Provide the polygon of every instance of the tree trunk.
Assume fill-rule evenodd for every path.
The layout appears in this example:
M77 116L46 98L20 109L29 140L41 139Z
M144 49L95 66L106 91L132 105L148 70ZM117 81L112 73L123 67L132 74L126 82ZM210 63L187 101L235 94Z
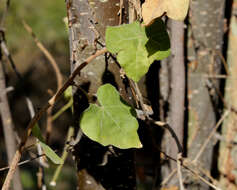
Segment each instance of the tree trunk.
M210 75L212 76L220 73L221 65L221 59L219 55L222 51L224 18L224 9L225 1L221 0L211 1L200 0L198 1L191 1L190 19L191 25L191 40L193 46L189 47L188 52L189 56L191 54L191 50L194 50L194 57L188 68L188 90L189 112L188 135L188 158L191 160L195 160L199 167L203 168L207 171L211 171L214 142L211 140L206 147L203 153L198 158L197 156L205 140L206 140L216 123L217 115L218 96L215 89L219 89L219 81L210 79L205 76ZM193 178L189 178L186 182L188 184L187 189L198 189L202 190L209 189L209 187Z
M75 147L74 153L78 168L78 187L82 190L98 190L107 189L105 190L127 189L131 190L136 188L136 184L133 157L133 150L121 150L114 147L110 147L114 153L110 152L109 148L92 141L88 137L82 136L81 140ZM106 25L119 25L119 18L118 14L120 6L120 1L118 0L103 1L95 0L82 1L78 0L67 0L67 7L69 23L69 34L71 67L72 71L88 57L92 54L105 43L104 39ZM86 67L75 81L76 87L73 88L74 104L74 109L75 127L79 126L79 119L82 112L88 107L88 103L95 101L95 95L99 86L105 83L111 83L117 88L125 99L126 99L124 86L119 74L119 68L112 59L106 55L98 57ZM127 20L127 16L123 15L123 20ZM125 10L127 5L124 2Z
M222 135L219 153L219 162L220 180L221 188L224 190L237 190L237 175L236 170L237 166L237 162L236 158L237 154L237 149L234 143L236 143L236 139L237 135L236 130L237 130L236 125L237 117L236 112L231 112L225 120L222 127ZM237 105L237 92L236 90L237 82L235 78L237 74L237 46L236 48L237 40L237 23L236 16L237 6L236 8L237 1L235 0L232 6L232 14L228 39L228 57L227 61L228 65L228 77L226 81L225 94L225 99L228 109L231 105L236 111Z

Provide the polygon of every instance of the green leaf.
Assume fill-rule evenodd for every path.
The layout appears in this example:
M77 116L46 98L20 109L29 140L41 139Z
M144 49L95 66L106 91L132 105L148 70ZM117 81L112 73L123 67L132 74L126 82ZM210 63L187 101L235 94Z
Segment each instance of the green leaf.
M107 27L106 32L106 46L108 50L112 53L117 53L125 48L127 49L131 47L127 47L128 44L132 45L140 41L140 42L143 41L144 45L148 40L148 39L145 34L145 28L141 26L140 26L139 22L133 22L135 23L121 25L119 26Z
M33 136L34 136L40 140L38 141L40 141L44 142L44 138L43 137L40 129L37 123L36 123L32 130L32 132Z
M109 84L105 84L99 88L97 94L98 100L101 106L98 106L94 104L90 104L89 108L85 110L81 118L80 125L83 132L86 135L91 139L95 141L100 143L105 146L109 145L113 145L117 147L122 149L133 148L141 148L142 146L137 133L138 123L136 119L132 113L133 109L122 101L120 95L113 86Z
M131 44L130 53L127 49L119 52L117 59L121 66L124 70L129 78L133 79L134 81L138 82L141 78L143 76L147 73L148 70L150 65L148 57L148 54L144 45L142 42L139 42L132 45Z
M71 97L72 99L72 86L69 86L64 92L64 97L66 100L70 100Z
M161 19L157 19L153 24L145 28L138 23L140 22L135 22L131 24L122 25L113 27L108 27L106 31L106 46L108 50L112 53L118 53L117 59L121 66L125 71L128 77L132 79L136 82L139 81L142 76L146 74L150 66L154 60L160 60L166 58L170 53L170 47L169 38L164 25Z
M38 139L41 146L42 147L45 154L53 163L58 164L62 164L63 162L63 161L49 146L44 143L44 139L42 135L41 131L37 123L33 128L32 131L33 136L34 136Z
M47 145L44 143L40 141L39 144L40 142L41 147L42 147L44 152L46 155L53 163L58 164L63 164L63 160Z
M149 39L149 40L146 45L147 50L149 54L148 56L149 58L150 63L151 63L156 60L161 60L169 56L170 54L170 43L168 34L166 30L166 26L165 25L161 19L156 19L154 23L146 28L146 34Z
M118 53L118 58L117 56L118 61L125 71L128 77L132 78L134 81L138 81L148 70L149 67L148 56L145 46L145 45L148 40L148 39L145 34L145 28L140 26L141 25L137 22L133 22L135 23L130 24L113 27L108 27L106 31L106 46L108 50L112 53Z

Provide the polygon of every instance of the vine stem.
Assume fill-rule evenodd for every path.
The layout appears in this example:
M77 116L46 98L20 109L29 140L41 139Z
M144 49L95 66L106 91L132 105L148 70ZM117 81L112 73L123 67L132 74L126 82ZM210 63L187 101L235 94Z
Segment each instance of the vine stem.
M66 89L71 85L72 85L75 78L85 66L86 66L93 60L97 57L107 52L107 48L102 48L104 49L99 50L94 54L89 57L75 69L68 79L64 84L49 100L46 105L45 105L37 112L28 125L27 128L26 132L22 139L18 149L17 150L11 162L10 168L7 174L6 178L2 187L2 190L8 190L10 185L11 180L15 172L17 166L22 154L25 145L27 140L31 133L32 129L37 122L47 110L47 109L55 104L60 98L63 94Z

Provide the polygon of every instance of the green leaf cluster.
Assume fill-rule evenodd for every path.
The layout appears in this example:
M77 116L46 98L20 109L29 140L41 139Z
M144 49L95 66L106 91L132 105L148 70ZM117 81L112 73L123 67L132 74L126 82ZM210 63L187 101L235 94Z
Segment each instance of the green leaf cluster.
M116 89L110 84L105 84L98 89L97 96L100 106L94 104L90 104L89 108L85 110L81 118L80 126L84 134L93 140L100 143L105 146L112 145L122 149L133 148L141 148L142 146L137 133L138 123L134 115L132 107L131 107L122 101L120 96Z
M170 52L170 44L169 37L164 24L161 19L156 19L152 25L145 27L141 26L139 22L135 22L131 24L119 25L121 26L108 27L106 31L106 46L108 50L112 53L117 53L117 59L121 66L125 71L128 77L132 79L137 82L142 76L146 74L148 70L150 65L156 60L160 60L165 58L169 56Z

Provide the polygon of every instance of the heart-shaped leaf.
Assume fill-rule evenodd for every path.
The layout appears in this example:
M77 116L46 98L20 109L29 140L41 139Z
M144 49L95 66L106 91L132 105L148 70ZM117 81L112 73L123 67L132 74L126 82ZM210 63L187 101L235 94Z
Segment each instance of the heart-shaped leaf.
M157 18L161 16L165 13L166 13L168 17L173 19L176 20L184 20L187 14L189 5L189 0L146 0L144 4L143 2L142 9L142 15L145 25L149 25Z
M113 86L109 84L105 84L98 89L97 95L100 106L94 104L90 104L89 108L85 110L81 118L80 126L84 134L93 140L100 143L105 146L112 145L122 149L133 148L141 148L142 146L137 133L138 125L136 118L132 115L133 109L122 101L120 95Z
M118 53L118 58L117 56L118 61L125 71L128 77L129 77L135 81L137 81L148 71L149 65L148 58L148 54L146 50L145 45L147 43L148 39L145 33L145 27L139 26L141 25L137 22L133 22L135 23L130 24L113 27L108 27L106 31L106 46L108 50L112 53Z
M164 25L161 19L157 19L153 24L148 27L143 27L137 22L130 24L113 27L108 27L106 31L106 46L108 50L112 53L118 53L117 59L121 66L125 71L127 76L137 82L146 74L150 66L154 60L159 60L169 56L170 52L170 47L169 38Z

